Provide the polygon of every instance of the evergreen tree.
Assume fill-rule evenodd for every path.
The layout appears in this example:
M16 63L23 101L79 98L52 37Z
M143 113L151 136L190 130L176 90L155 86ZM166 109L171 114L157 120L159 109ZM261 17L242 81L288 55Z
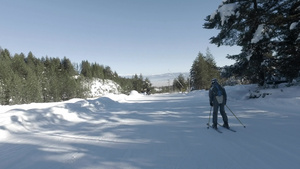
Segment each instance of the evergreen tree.
M26 80L28 77L29 70L28 69L26 64L25 63L25 57L23 53L19 54L15 54L13 58L12 59L11 69L12 69L14 73L11 83L12 92L14 97L12 98L13 104L21 104L28 103L29 98L27 98L26 91L26 87L25 89L26 84Z
M207 70L209 80L211 80L213 78L220 78L220 71L219 73L218 68L215 61L213 56L210 51L209 48L207 48L206 53L206 55L204 57L205 62L207 66L208 72Z
M211 54L209 53L205 56L201 53L199 52L198 56L194 61L191 68L190 72L190 76L191 86L193 90L206 89L208 89L209 88L211 83L210 83L212 78L219 78L220 76L220 74L216 66L213 58Z
M299 76L300 66L300 8L300 0L296 1L287 1L283 3L278 7L278 11L281 15L275 16L273 21L274 25L278 25L281 31L279 31L277 36L280 37L280 41L276 39L272 40L273 48L277 49L275 54L276 62L276 67L279 69L280 73L287 77L290 81L294 78Z
M87 61L82 61L81 66L81 71L80 75L81 73L84 77L88 78L92 78L93 75L92 72L91 66L89 62Z
M128 78L124 78L120 77L118 81L118 84L121 86L122 90L121 92L127 94L129 94L133 89L133 80Z
M194 61L192 65L192 67L190 71L191 81L192 88L195 90L199 90L200 89L205 88L204 79L206 79L207 73L205 71L207 70L205 66L206 66L204 62L203 54L201 53L199 53L197 58Z
M114 77L114 74L110 67L108 66L106 66L103 71L104 77L106 79L110 79L111 81Z
M91 68L92 70L92 76L96 78L104 79L105 78L104 75L104 67L103 66L96 63L92 64Z
M60 95L62 100L67 100L76 97L77 95L76 90L77 92L78 84L76 83L76 79L75 77L76 73L74 68L70 60L65 57L61 62L61 70L59 74L60 84L61 84L60 91Z
M283 70L277 63L286 63L297 60L299 54L298 50L299 42L298 38L299 34L299 29L290 29L292 24L297 25L295 28L299 28L299 2L294 0L265 0L261 1L253 0L249 1L243 0L229 0L222 3L218 8L214 14L208 16L205 20L204 28L211 29L219 29L220 31L218 35L211 38L211 43L218 45L229 45L231 46L236 45L242 47L241 53L237 55L226 56L231 59L235 59L237 62L232 68L234 74L247 77L254 82L262 85L269 73L271 74L272 67L276 67L277 70ZM291 74L300 70L297 67ZM291 71L282 71L286 74ZM297 35L293 38L289 38L293 35Z
M61 63L59 58L49 58L47 56L44 64L45 66L43 89L43 97L45 102L49 102L54 101L54 102L59 101L61 101L61 92L62 82L60 78L59 80L61 69Z
M173 80L173 86L174 90L181 91L181 92L185 92L187 89L188 84L183 75L184 74L179 74L178 77Z
M25 62L28 68L28 76L26 80L26 86L25 84L26 92L25 96L26 95L28 99L27 103L34 102L42 102L42 81L43 67L42 63L38 59L33 56L32 52L29 52L27 56L27 58L25 58Z
M138 74L135 74L132 79L132 84L133 90L135 90L139 92L143 92L143 77L140 73L140 76L136 75Z
M144 93L149 94L150 94L150 93L152 89L152 85L149 79L148 78L144 78L146 79L143 81L143 87Z
M12 63L10 54L8 50L6 49L0 51L0 97L1 103L2 105L6 105L10 104L11 96L12 98L12 93L11 84L14 73L11 68L11 63Z

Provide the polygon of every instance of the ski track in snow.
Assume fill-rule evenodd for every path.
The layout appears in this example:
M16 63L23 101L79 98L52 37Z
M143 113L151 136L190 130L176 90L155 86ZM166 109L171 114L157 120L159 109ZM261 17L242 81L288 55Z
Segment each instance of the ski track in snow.
M0 168L20 169L25 168L62 168L67 169L71 168L128 169L151 168L160 169L184 169L188 168L195 169L201 168L216 169L246 169L261 168L280 169L285 168L294 169L299 168L300 154L299 144L300 140L299 124L300 118L299 108L300 102L299 86L284 89L288 96L279 98L276 96L286 96L276 90L270 90L274 93L269 97L250 100L242 98L248 90L237 87L227 87L228 99L228 105L244 124L245 129L226 108L230 126L238 132L232 132L220 127L222 134L206 128L210 111L207 91L197 91L186 94L165 94L145 96L136 93L129 96L121 95L111 95L95 99L75 99L65 102L21 105L11 106L0 106ZM222 124L221 116L218 122Z

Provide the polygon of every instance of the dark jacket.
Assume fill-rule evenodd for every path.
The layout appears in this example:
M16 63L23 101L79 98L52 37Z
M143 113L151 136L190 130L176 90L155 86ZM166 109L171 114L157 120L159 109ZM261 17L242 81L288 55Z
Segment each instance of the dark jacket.
M222 104L226 105L227 99L227 97L226 90L221 86L217 83L216 83L212 84L212 85L209 91L209 99L210 103L216 102L217 101L216 98L217 94L218 96L218 92L217 85L219 88L222 92L223 98L223 102Z

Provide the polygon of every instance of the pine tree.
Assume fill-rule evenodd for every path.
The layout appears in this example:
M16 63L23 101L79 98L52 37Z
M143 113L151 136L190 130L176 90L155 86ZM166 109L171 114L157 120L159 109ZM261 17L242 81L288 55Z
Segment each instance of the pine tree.
M93 75L92 72L91 66L89 62L87 61L82 61L81 66L81 71L80 75L81 73L84 77L88 78L92 78Z
M13 94L13 89L11 88L11 84L13 80L14 73L11 68L11 64L12 62L10 54L10 52L6 49L0 51L0 96L1 104L4 105L9 105Z
M209 48L207 48L206 53L206 55L204 57L205 62L207 65L208 72L206 73L208 73L209 83L208 85L210 85L210 81L212 78L216 78L219 79L220 77L220 71L219 73L218 68L215 61L213 56L210 51Z
M141 73L139 76L136 74L132 77L132 84L133 90L135 90L139 92L143 92L143 77Z
M104 79L104 68L103 66L96 63L94 63L91 65L92 69L91 67L92 71L92 76L96 78Z
M197 58L194 61L192 65L192 67L190 71L191 81L191 85L194 90L198 90L204 88L205 85L202 83L204 83L204 79L207 74L205 72L206 69L205 66L203 55L202 53L199 53Z
M13 58L12 59L11 69L12 69L14 73L13 78L11 82L12 93L13 98L12 100L14 104L22 104L27 103L29 102L29 98L27 97L26 84L29 72L28 68L25 62L25 56L22 52L21 54L15 54Z
M32 52L29 52L27 56L27 58L25 58L25 62L28 68L28 75L26 81L25 88L26 92L25 96L26 95L28 99L27 103L36 102L42 102L42 81L43 67L42 63L38 59L33 56Z
M213 78L220 78L220 74L217 67L213 57L210 53L208 50L206 56L199 52L198 56L193 63L190 72L190 76L191 86L193 90L206 89L208 89L210 86L212 77Z
M75 77L76 73L74 68L70 60L65 57L61 61L61 71L60 71L58 76L59 76L61 86L60 89L60 95L62 100L68 100L77 96L76 91L78 87L78 84L76 83L76 79Z
M300 1L287 1L284 3L280 4L280 9L278 6L278 12L282 14L277 16L273 19L274 25L278 25L281 31L277 33L280 38L280 41L276 40L272 41L273 46L271 46L277 50L277 52L275 55L276 61L276 65L281 73L290 81L294 78L299 76L300 66L300 10Z
M144 91L143 92L147 94L150 94L152 89L152 85L149 79L148 78L144 78L146 79L143 81L143 89Z
M295 77L295 72L299 72L299 68L293 69L296 71L282 71L284 67L278 66L279 65L295 62L298 63L296 58L299 58L299 10L299 1L291 0L267 0L260 1L254 0L248 1L233 0L223 1L214 14L208 16L205 20L204 28L211 29L219 29L220 31L217 36L211 38L211 43L218 45L242 46L241 54L228 56L228 58L236 60L236 64L232 68L234 74L247 77L254 82L262 85L267 78L268 74L272 74L273 68L286 74L291 73L291 77ZM292 24L296 24L298 29L288 29Z
M127 94L129 94L133 89L133 80L129 78L121 77L120 77L118 81L118 83L121 87L121 92Z
M185 92L187 89L188 84L186 79L184 78L183 74L179 74L178 77L173 80L173 88L178 91Z
M45 102L49 102L54 101L54 102L59 101L61 101L61 94L62 86L62 82L60 78L61 67L61 63L59 58L50 58L46 57L46 59L44 63L45 67L43 87L43 97Z
M113 74L114 74L110 67L109 66L105 66L104 71L103 69L104 79L108 79L112 80L114 78Z

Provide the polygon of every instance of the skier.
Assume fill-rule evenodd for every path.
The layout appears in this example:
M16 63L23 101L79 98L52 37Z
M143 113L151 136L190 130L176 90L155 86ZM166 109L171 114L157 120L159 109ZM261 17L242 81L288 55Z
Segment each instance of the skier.
M210 106L213 106L213 123L212 127L217 129L218 109L220 106L220 113L223 119L224 124L222 126L229 129L228 120L228 118L225 112L224 106L226 105L227 97L227 95L225 89L219 85L217 79L212 79L211 87L209 91L209 96Z

